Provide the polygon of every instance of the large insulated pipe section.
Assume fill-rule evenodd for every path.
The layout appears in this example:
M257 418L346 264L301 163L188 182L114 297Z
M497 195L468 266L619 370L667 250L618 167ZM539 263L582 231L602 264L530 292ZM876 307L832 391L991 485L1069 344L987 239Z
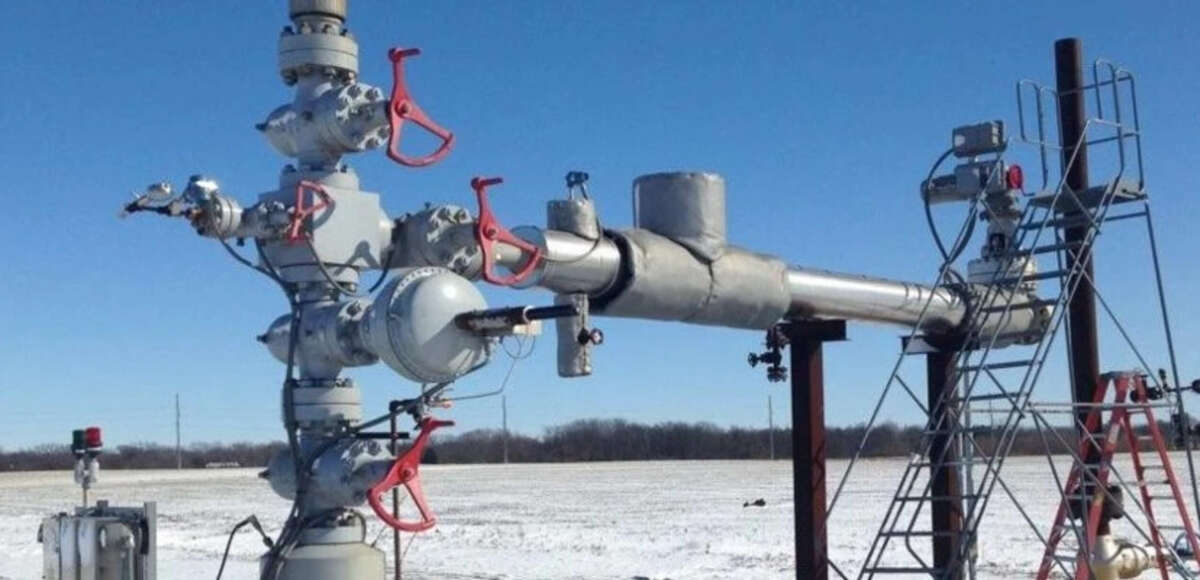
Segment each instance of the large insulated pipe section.
M719 175L704 173L666 173L643 176L634 181L634 230L610 231L589 240L589 233L519 227L516 233L540 245L545 251L545 259L529 282L562 294L586 293L591 299L592 312L600 315L677 321L741 328L763 329L780 320L788 311L789 296L785 283L786 264L775 258L756 254L725 244L725 183ZM511 264L522 259L521 255L501 253L501 261Z
M641 177L634 181L634 230L610 231L591 239L580 233L524 227L515 232L543 248L546 258L524 285L537 285L559 294L588 294L594 314L675 321L740 328L763 329L784 318L836 318L908 326L920 324L922 331L940 336L961 333L971 310L985 295L991 305L1007 303L1008 294L986 291L985 287L937 288L916 284L788 266L778 259L726 244L725 228L725 186L720 176L708 173L661 173ZM997 312L975 317L984 337L1000 334L999 345L1036 338L1048 313L1028 308L1014 308L1006 313ZM500 262L511 267L520 266L527 257L509 246L500 252ZM1034 296L1016 296L1015 303L1032 303Z

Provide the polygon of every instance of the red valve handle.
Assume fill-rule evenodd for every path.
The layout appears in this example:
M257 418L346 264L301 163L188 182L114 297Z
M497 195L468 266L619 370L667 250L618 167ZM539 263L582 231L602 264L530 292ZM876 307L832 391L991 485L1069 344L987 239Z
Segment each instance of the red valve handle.
M420 55L420 48L404 49L394 48L389 50L388 55L393 67L393 85L387 112L391 128L387 153L390 158L399 164L411 167L422 167L438 162L448 154L454 143L454 135L430 119L416 103L410 95L404 79L403 62L404 57ZM441 145L431 154L421 157L409 157L399 151L401 129L405 120L410 120L441 139Z
M367 495L368 502L375 513L387 525L394 529L415 533L426 531L434 527L436 523L436 517L426 502L419 479L419 469L421 458L431 433L438 428L445 426L453 426L455 422L438 420L426 416L419 422L420 432L412 446L398 457L383 479L369 489ZM383 506L382 499L383 494L399 485L404 485L418 510L421 519L417 521L408 521L399 519Z
M295 244L304 239L305 233L303 229L304 221L322 209L333 206L335 202L321 184L301 179L296 185L296 199L286 236L287 243ZM319 197L320 201L311 205L307 205L307 199L304 191L311 191Z
M486 187L504 182L501 177L489 178L474 177L471 181L471 186L475 191L479 208L479 213L475 228L475 238L481 249L482 257L482 277L489 283L504 286L510 286L521 282L532 273L543 257L541 248L514 235L500 224L493 214L487 196ZM494 272L495 262L495 245L499 241L516 247L530 256L525 264L518 270L507 276L500 276Z

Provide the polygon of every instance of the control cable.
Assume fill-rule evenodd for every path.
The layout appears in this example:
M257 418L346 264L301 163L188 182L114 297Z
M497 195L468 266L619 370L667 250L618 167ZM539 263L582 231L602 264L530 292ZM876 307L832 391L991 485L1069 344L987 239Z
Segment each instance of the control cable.
M232 529L228 537L217 575L215 580L221 580L230 553L232 542L236 534L244 527L248 525L258 532L265 546L269 548L273 548L274 543L266 533L255 515L252 515L237 523Z

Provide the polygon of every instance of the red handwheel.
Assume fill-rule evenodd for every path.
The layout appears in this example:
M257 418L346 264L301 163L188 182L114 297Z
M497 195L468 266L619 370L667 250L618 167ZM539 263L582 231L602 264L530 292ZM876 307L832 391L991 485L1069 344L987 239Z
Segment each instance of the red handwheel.
M307 234L303 231L305 221L314 216L320 210L333 206L334 202L332 198L321 184L306 180L300 180L296 187L296 197L292 212L288 229L286 233L286 241L290 244L295 244L304 239ZM314 199L319 197L320 201L309 204L305 195L306 190L314 193Z
M420 433L412 446L398 457L383 479L369 489L367 495L368 502L375 513L388 527L413 533L427 531L436 525L436 517L426 502L420 482L419 473L420 461L429 438L433 431L444 426L454 426L454 421L444 421L426 417L419 422ZM397 518L383 505L382 495L402 484L407 490L419 513L420 521L408 521Z
M411 97L404 78L403 58L420 54L419 48L405 49L392 48L388 54L393 66L393 85L387 112L391 129L388 145L387 155L397 163L411 167L422 167L438 162L448 154L454 144L454 135L429 118ZM399 147L402 127L406 120L410 120L442 140L440 146L431 154L419 157L411 157L401 153Z
M513 234L499 223L491 209L486 190L490 186L504 182L501 177L487 178L476 177L471 180L471 186L475 192L479 208L479 214L476 222L475 237L480 247L482 256L482 277L489 283L504 286L511 286L521 282L531 275L544 256L541 248ZM507 276L496 274L494 269L496 261L495 245L498 241L516 247L529 257L520 269Z

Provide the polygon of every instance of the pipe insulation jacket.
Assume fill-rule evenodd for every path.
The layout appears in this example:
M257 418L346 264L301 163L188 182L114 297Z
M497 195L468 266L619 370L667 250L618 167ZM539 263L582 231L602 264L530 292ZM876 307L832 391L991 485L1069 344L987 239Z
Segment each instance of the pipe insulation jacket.
M909 327L919 324L922 331L936 335L949 335L959 331L972 308L1003 305L1011 299L1015 306L1007 312L993 311L974 317L982 340L998 335L996 346L1035 340L1045 328L1050 312L1047 307L1031 308L1021 306L1038 298L1030 292L991 289L979 284L955 289L784 265L779 259L727 245L716 260L708 263L675 241L646 230L609 231L600 240L588 240L569 233L526 226L514 231L543 249L546 259L521 286L539 286L559 294L581 293L590 296L595 315L678 321L735 328L764 329L782 319L844 319ZM516 247L502 247L498 254L501 265L517 269L527 258Z
M726 246L717 259L706 263L687 248L667 238L645 230L637 229L613 234L624 257L626 273L624 284L615 295L594 297L593 308L598 315L680 321L692 323L754 329L766 328L780 320L787 312L790 297L784 283L785 264L777 259Z
M975 329L982 343L996 337L995 346L1036 340L1044 330L1051 314L1032 292L979 285L931 287L919 284L788 266L779 259L728 245L725 240L725 183L719 176L703 172L659 173L641 177L634 181L635 229L607 232L595 239L567 231L524 226L513 232L541 248L544 258L520 287L539 286L560 294L586 294L596 315L666 320L749 329L765 329L782 319L843 319L912 327L931 335L953 337ZM498 263L516 271L530 258L514 246L498 244ZM1005 312L999 307L1010 302L1017 305ZM964 327L969 318L975 328Z

